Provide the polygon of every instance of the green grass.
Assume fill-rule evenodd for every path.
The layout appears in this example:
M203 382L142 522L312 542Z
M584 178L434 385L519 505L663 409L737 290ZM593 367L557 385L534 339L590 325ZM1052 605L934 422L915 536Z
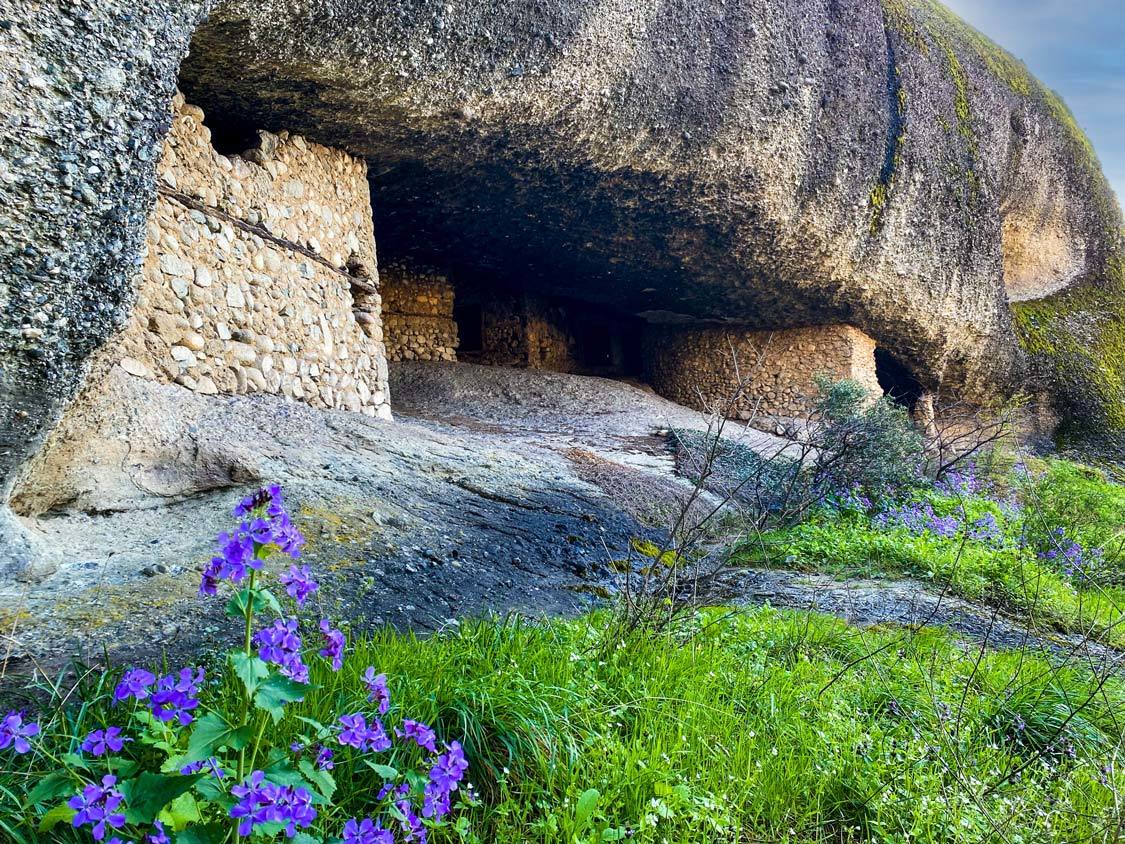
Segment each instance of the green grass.
M438 726L443 738L462 737L472 764L470 777L482 799L470 813L474 838L487 842L598 842L628 838L640 842L833 842L870 840L888 842L1088 842L1113 840L1118 773L1103 769L1120 749L1124 690L1116 680L1100 685L1079 668L1053 668L1041 657L1020 653L981 653L936 630L913 635L892 629L861 631L831 618L765 609L736 614L717 609L702 613L666 639L638 637L604 648L609 615L534 624L495 620L467 623L458 630L424 639L386 631L358 644L339 675L317 668L312 679L322 687L300 705L299 713L320 719L366 699L359 675L369 663L388 673L396 707ZM21 762L31 768L0 771L0 837L15 842L40 841L31 830L37 820L18 808L14 798L53 767L41 757ZM334 823L362 811L379 779L363 774L340 781ZM78 733L107 715L97 706L69 713L69 731ZM234 702L234 679L229 677L211 691L212 703Z
M1033 623L1067 632L1086 634L1112 646L1125 647L1125 497L1125 488L1096 470L1066 461L1051 461L1033 466L1034 481L1001 478L999 496L1014 495L1024 505L1015 514L985 495L943 495L933 491L918 493L917 499L929 501L937 515L952 515L969 524L990 513L1004 532L1001 544L978 542L961 535L945 539L928 531L917 535L901 527L882 525L877 516L855 510L819 512L797 527L770 533L736 551L735 559L745 564L771 565L828 572L841 577L910 575L952 587L958 594L1007 608ZM1055 564L1040 558L1038 551L1050 545L1050 533L1060 528L1088 549L1100 549L1106 562L1082 576L1068 576Z

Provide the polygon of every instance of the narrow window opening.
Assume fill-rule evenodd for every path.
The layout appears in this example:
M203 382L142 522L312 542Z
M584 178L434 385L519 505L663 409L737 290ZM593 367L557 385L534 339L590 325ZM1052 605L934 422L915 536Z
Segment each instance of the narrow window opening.
M207 112L202 123L210 130L212 147L220 154L226 156L241 155L248 150L258 148L262 143L256 126L242 119L222 116L214 112Z

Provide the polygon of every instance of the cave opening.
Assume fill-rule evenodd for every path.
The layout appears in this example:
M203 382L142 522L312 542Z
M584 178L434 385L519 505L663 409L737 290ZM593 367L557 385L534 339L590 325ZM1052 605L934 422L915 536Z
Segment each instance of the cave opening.
M261 144L259 129L254 123L242 117L226 112L215 112L205 111L202 123L209 131L211 144L215 151L224 156L241 156L248 150L258 148Z
M925 393L925 389L906 365L886 349L879 347L875 351L875 374L884 395L912 412Z

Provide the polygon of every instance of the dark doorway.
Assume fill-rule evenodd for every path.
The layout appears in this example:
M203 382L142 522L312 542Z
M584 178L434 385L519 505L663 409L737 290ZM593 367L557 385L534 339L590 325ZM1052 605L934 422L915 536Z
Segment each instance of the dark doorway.
M474 358L479 358L483 350L482 309L481 304L464 304L455 306L454 311L454 319L456 323L458 332L458 359L463 360L470 360Z
M584 369L596 371L619 369L614 353L615 349L614 335L608 322L581 320L577 327L577 349L580 366Z
M904 364L885 349L877 348L875 352L876 375L879 384L886 396L912 411L925 391L922 385Z

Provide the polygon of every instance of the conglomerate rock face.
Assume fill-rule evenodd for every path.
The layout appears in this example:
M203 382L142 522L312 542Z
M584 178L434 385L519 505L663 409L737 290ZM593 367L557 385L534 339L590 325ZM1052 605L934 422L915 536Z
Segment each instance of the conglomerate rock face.
M727 322L769 330L820 324L852 324L905 363L923 386L977 399L1024 384L1029 350L1033 381L1096 427L1124 426L1120 366L1103 359L1124 345L1120 210L1067 110L1017 63L930 0L506 0L104 0L98 3L0 1L0 95L8 106L0 125L0 500L7 499L17 476L82 380L85 361L126 316L153 194L153 177L177 81L229 139L247 127L287 130L367 160L375 201L376 239L384 257L414 260L458 278L479 278L580 299L628 313ZM0 506L0 571L29 559L15 520ZM1017 335L1008 298L1019 300Z

